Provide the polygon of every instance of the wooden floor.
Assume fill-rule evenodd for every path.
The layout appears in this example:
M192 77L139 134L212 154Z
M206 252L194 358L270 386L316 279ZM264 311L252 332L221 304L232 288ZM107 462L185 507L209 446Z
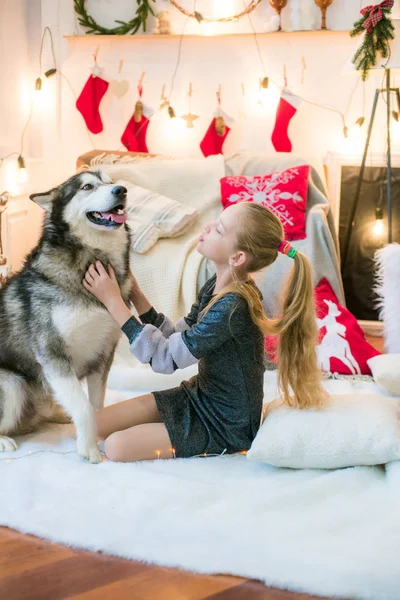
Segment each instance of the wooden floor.
M229 576L204 576L187 573L182 571L143 564L133 561L116 558L101 554L68 548L5 528L0 528L0 599L9 600L61 600L67 598L77 600L200 600L206 599L219 600L311 600L317 597L304 594L298 594L267 587L260 582ZM368 341L381 352L384 344L381 338L368 337Z
M317 597L268 588L259 582L228 576L204 576L192 574L173 569L167 569L90 552L67 548L4 528L0 528L0 599L5 600L59 600L63 599L86 600L200 600L204 599L223 600L311 600Z

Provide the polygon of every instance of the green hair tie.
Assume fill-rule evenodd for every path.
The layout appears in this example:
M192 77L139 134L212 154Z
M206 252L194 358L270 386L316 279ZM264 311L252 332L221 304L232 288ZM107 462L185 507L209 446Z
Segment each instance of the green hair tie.
M278 248L278 251L290 257L290 258L294 258L296 255L298 251L294 248L291 245L287 240L282 240Z

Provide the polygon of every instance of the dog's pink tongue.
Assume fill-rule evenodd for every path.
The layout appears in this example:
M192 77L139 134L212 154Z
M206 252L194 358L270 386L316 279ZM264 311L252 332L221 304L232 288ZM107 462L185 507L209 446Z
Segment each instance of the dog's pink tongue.
M102 212L104 213L100 213L102 218L118 223L125 223L127 218L125 213L117 214L116 214L109 212Z

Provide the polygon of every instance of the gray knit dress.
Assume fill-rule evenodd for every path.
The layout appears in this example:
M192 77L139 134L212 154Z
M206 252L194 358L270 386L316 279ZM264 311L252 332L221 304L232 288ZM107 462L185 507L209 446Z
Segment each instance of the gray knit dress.
M216 280L216 274L205 283L199 293L197 302L192 306L190 313L175 325L166 317L152 308L140 317L141 323L133 315L121 328L129 339L131 352L143 363L149 363L154 371L166 373L198 363L198 374L174 388L153 392L162 419L166 427L177 457L188 457L205 454L233 453L249 449L260 425L263 398L264 352L263 335L252 321L246 301L234 293L226 294L214 304L205 316L198 316L211 299Z

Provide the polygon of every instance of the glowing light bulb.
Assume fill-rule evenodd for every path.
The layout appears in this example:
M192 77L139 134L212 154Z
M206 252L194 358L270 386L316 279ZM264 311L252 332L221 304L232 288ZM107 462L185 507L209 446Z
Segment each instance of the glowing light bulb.
M362 116L350 127L344 126L343 130L343 134L344 138L343 145L344 150L348 153L352 153L356 154L360 152L362 148L364 143L365 133L365 128L363 127L365 120Z
M181 138L185 133L186 128L185 125L185 121L179 117L171 118L165 123L165 128L168 135L172 135L176 137L176 139Z
M400 121L399 116L397 112L393 111L392 114L393 114L393 118L391 121L390 129L392 137L393 137L395 142L398 142L400 139Z
M377 207L375 213L375 221L372 228L372 232L375 237L381 237L384 231L383 214L383 209L379 207Z
M22 184L27 182L29 178L29 176L26 169L26 166L24 158L20 155L17 160L18 164L18 174L17 176L18 182Z
M260 88L258 98L258 104L263 108L270 104L269 99L269 93L267 89Z
M273 87L271 88L268 83L268 78L264 77L259 83L257 104L260 108L270 110L275 109L278 104L280 95L278 89Z
M378 237L382 234L384 230L383 221L381 220L376 220L373 227L373 234Z
M29 180L29 176L25 168L21 168L23 169L19 169L18 174L18 183L24 184L25 183Z

